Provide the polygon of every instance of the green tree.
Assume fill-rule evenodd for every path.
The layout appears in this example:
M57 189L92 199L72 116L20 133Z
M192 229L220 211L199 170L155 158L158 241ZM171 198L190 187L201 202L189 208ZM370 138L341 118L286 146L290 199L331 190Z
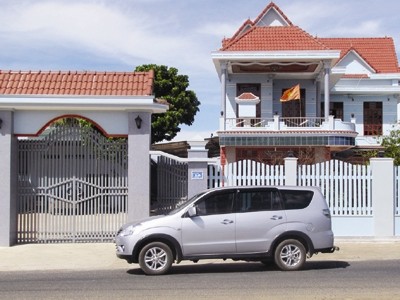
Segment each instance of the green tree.
M385 157L390 157L394 159L394 163L397 167L398 166L400 165L400 130L392 130L389 135L384 137L381 144L385 149Z
M167 112L163 114L152 114L152 143L158 142L164 140L170 140L174 138L180 130L179 124L193 125L194 117L199 110L200 103L196 95L193 91L187 89L189 85L189 81L188 76L178 74L178 70L172 67L170 68L164 65L147 64L136 67L135 71L141 72L153 69L155 73L154 87L153 92L156 98L165 99L169 104L169 108Z

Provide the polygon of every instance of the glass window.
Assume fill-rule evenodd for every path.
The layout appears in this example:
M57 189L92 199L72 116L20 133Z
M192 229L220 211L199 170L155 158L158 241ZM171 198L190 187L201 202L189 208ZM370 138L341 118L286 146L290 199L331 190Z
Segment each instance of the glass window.
M197 215L202 216L206 215L223 214L228 214L233 212L234 204L234 198L235 192L226 192L224 193L220 193L212 194L208 196L204 199L200 201L196 204L197 210Z
M241 190L238 196L238 212L249 212L260 211L281 210L281 203L279 194L277 190L271 189L265 189L261 190Z
M281 192L283 199L284 207L286 210L290 210L301 209L306 208L310 203L312 199L314 192L305 190L281 190Z

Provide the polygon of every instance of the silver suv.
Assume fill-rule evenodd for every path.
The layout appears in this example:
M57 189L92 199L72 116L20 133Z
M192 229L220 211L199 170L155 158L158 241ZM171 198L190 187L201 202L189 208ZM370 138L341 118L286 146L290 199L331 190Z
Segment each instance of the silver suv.
M285 186L267 187L253 186L251 187L228 187L208 190L196 195L165 216L157 216L124 225L116 234L116 255L130 263L138 263L143 271L149 275L166 274L174 261L178 263L183 260L191 260L195 262L201 259L227 259L251 261L259 261L266 264L273 260L281 270L297 270L303 267L307 255L310 257L317 252L331 253L339 248L333 246L334 238L331 228L331 218L329 209L323 196L317 187L291 187Z

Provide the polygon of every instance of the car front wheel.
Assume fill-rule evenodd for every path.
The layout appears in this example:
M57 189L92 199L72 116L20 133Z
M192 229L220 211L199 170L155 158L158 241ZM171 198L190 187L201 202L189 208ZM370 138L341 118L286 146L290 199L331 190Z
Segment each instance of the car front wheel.
M306 259L306 252L305 248L303 244L297 240L293 239L289 239L281 242L277 247L275 251L274 257L275 263L281 270L288 271L298 270L303 267Z
M168 245L160 242L152 242L143 247L139 254L139 264L144 273L148 275L160 275L164 274L168 272L173 262L173 255L171 250Z

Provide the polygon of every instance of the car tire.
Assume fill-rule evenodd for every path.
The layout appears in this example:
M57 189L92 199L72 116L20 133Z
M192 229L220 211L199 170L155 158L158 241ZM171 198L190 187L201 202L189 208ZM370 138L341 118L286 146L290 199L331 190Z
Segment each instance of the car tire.
M139 254L139 264L144 273L148 275L162 275L168 272L173 262L173 255L171 250L169 246L161 242L153 242L148 244L143 247Z
M306 250L303 244L299 241L295 239L289 239L283 241L276 247L274 255L274 260L279 269L286 271L292 271L301 269L304 266L306 258Z

